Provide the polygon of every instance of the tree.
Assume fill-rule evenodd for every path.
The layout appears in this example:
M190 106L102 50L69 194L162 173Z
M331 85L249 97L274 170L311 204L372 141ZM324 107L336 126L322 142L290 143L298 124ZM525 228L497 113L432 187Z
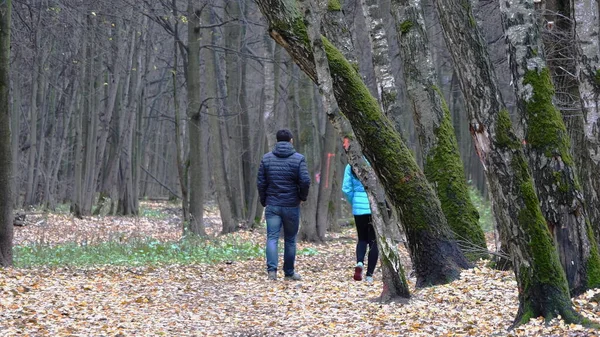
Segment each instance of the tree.
M434 4L442 25L445 40L452 57L466 103L469 116L471 133L476 149L485 169L491 193L493 206L502 243L508 250L514 270L519 292L519 308L513 325L525 324L530 318L541 316L550 319L559 315L568 322L581 323L585 321L572 307L568 285L549 231L542 214L533 181L521 143L515 134L510 117L501 96L494 71L486 48L486 44L478 29L469 2L458 5L452 0L435 0Z
M525 129L525 149L532 172L543 215L557 245L559 256L569 284L571 295L578 295L591 287L600 286L600 258L597 245L584 206L582 190L570 150L570 140L560 112L553 104L554 89L541 41L536 17L533 13L533 0L510 0L501 4L503 22L505 29L510 63L517 100L517 107ZM530 15L514 15L514 11L521 13L530 13Z
M363 150L365 156L370 161L392 204L396 209L405 228L419 287L446 283L459 277L461 268L470 266L453 238L434 191L417 165L410 151L402 141L389 119L383 115L376 99L371 95L354 68L334 46L327 39L322 38L333 81L333 90L340 109L348 119ZM269 33L274 40L285 48L299 66L314 82L318 83L312 50L304 22L295 1L259 0L258 4L269 23Z
M187 70L186 75L188 94L188 100L187 115L189 119L188 125L189 129L189 160L190 164L188 176L189 178L189 204L190 222L187 229L194 234L201 235L205 235L203 219L204 207L204 187L203 166L201 161L204 147L201 122L200 81L200 41L202 36L200 26L201 18L209 19L209 10L204 3L201 7L196 1L188 0L188 37Z
M469 252L468 256L472 259L476 260L487 255L487 248L483 231L478 223L479 215L469 196L466 180L449 109L442 93L437 85L438 81L434 69L420 1L393 1L392 6L400 47L400 56L403 61L407 91L413 110L414 119L424 160L424 171L427 178L434 187L441 202L442 208L450 227L461 243L464 252Z
M322 94L323 105L329 121L328 125L336 129L337 133L349 143L344 147L350 163L359 174L360 179L368 194L372 212L373 225L377 233L377 240L381 255L383 290L381 297L382 301L398 298L409 298L410 294L403 268L400 262L397 248L393 241L385 235L392 223L387 215L387 206L385 200L385 195L379 184L373 169L363 160L359 145L354 136L346 119L341 115L333 93L332 79L329 71L327 58L320 32L321 30L320 9L316 7L313 1L300 0L299 4L306 17L307 32L311 42L311 46L314 52L314 59L316 70L319 80L319 87ZM327 6L325 20L330 32L336 31L335 37L339 40L343 40L343 17L339 8L332 6ZM330 29L334 26L338 29Z
M598 172L600 168L600 128L599 121L600 113L599 109L600 85L600 42L598 38L600 23L598 1L585 0L576 2L574 7L570 1L568 8L574 11L571 17L575 19L575 62L576 73L579 77L578 86L583 117L575 132L584 139L579 143L574 143L573 146L578 166L590 221L595 232L596 243L600 242L600 176Z
M10 83L9 74L11 15L12 4L11 0L0 3L0 192L0 234L0 266L4 267L12 265L13 260L12 251L13 230L12 215L12 178L11 174L12 168L11 141L9 98Z

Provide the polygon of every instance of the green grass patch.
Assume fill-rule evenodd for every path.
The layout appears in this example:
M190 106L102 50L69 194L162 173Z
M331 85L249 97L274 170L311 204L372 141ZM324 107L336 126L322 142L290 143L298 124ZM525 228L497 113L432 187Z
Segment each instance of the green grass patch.
M52 212L59 214L69 214L70 212L70 203L62 203L56 205L54 211Z
M475 207L479 213L479 224L484 232L492 232L494 229L494 221L492 216L492 212L491 205L490 201L483 197L482 195L476 187L472 185L469 185L469 194L472 201Z
M318 255L319 253L317 249L309 247L305 248L304 248L297 251L297 255L312 256Z
M14 265L18 268L26 268L42 266L85 266L108 265L130 265L134 266L145 265L212 263L249 259L264 256L264 244L253 243L236 237L232 236L218 239L205 239L194 237L189 237L176 242L163 242L153 239L138 239L127 242L111 241L93 245L83 245L75 243L70 243L52 246L41 244L14 247Z
M145 207L141 204L139 210L139 215L142 217L150 218L155 219L164 219L169 215L166 213L164 213L162 209L151 208Z

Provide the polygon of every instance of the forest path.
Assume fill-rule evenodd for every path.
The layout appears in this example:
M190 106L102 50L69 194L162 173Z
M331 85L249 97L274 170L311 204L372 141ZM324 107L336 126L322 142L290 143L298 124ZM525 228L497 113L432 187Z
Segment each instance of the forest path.
M281 272L277 281L267 281L264 258L208 265L204 264L149 267L44 268L0 270L0 336L303 336L591 336L598 333L575 325L566 326L556 319L547 325L537 319L513 331L507 331L518 308L516 284L511 273L492 270L482 265L463 272L461 279L448 285L414 290L414 280L410 279L412 298L408 304L395 303L383 304L376 301L382 288L380 268L376 271L374 285L352 280L354 256L354 230L346 227L342 233L334 233L326 244L299 243L298 251L311 253L297 256L297 270L304 277L301 282L285 281ZM599 291L591 291L575 299L577 310L600 322L600 307L589 299ZM242 233L246 240L264 242L264 230ZM48 218L44 232L47 238L61 238L65 235L52 235L53 221ZM177 228L167 223L159 233L164 235ZM23 229L18 229L15 240L23 242ZM142 235L145 227L137 226L138 234ZM28 228L26 233L31 236L34 228ZM99 227L88 223L89 228ZM407 261L406 251L402 260Z

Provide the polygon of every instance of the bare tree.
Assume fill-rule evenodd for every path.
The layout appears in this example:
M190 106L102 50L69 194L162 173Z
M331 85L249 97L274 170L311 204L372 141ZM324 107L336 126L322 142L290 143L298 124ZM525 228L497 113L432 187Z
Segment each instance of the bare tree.
M202 17L208 23L209 14L209 10L204 2L198 4L197 1L188 0L188 46L187 69L188 108L187 113L189 120L189 160L190 164L188 176L189 178L189 203L190 221L188 228L191 233L199 235L206 235L203 221L204 205L204 183L202 159L204 144L201 125L201 115L200 111L202 107L200 100L200 42L202 35L200 25Z
M12 168L11 141L10 118L10 81L9 74L11 18L12 1L8 0L0 3L0 189L3 193L0 193L0 267L4 267L12 265L13 261L12 248L13 232L12 213L12 178L11 174Z

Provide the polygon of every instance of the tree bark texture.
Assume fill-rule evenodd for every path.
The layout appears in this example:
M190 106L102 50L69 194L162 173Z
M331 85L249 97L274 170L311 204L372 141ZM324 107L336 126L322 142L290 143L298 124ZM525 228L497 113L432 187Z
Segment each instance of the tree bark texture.
M484 166L490 189L493 207L502 243L510 255L516 277L519 293L519 309L515 319L515 325L527 322L532 317L543 316L549 319L559 314L568 322L581 322L582 318L573 309L567 282L549 231L542 214L534 188L533 180L520 141L515 135L510 118L499 91L496 76L488 55L485 42L477 27L470 4L465 2L460 3L449 0L436 0L434 4L442 25L445 40L452 57L466 103L471 133L478 154Z
M600 103L599 99L600 93L600 42L598 38L600 29L600 14L598 2L593 0L574 1L573 16L575 22L576 50L577 58L576 62L580 99L583 115L583 136L584 140L581 149L575 148L576 161L579 165L579 171L589 218L595 233L596 243L600 242L600 174L600 140L599 109Z
M372 54L372 60L375 73L375 80L377 84L378 94L378 98L383 109L384 114L393 121L397 131L402 135L401 122L402 113L400 109L400 105L398 91L392 71L387 38L388 33L385 28L383 18L382 7L379 0L360 0L362 7L364 17L365 16L371 44Z
M388 300L396 298L409 298L410 294L404 271L401 265L397 248L393 241L384 234L385 228L391 225L390 220L386 215L385 196L377 181L374 171L364 161L360 150L360 146L353 135L347 121L340 113L333 91L333 85L328 66L327 56L323 46L320 32L321 21L318 17L320 11L311 0L299 2L307 21L307 32L311 42L311 47L314 51L314 59L324 108L331 125L343 139L345 137L351 142L346 149L350 163L361 170L357 171L362 173L360 177L366 187L372 211L373 224L376 229L378 246L381 251L382 277L384 288L380 300ZM327 6L327 14L324 19L330 23L339 22L343 17L338 8Z
M10 98L10 80L9 75L11 17L11 0L0 3L0 192L0 234L0 267L7 267L12 265L13 261L12 247L13 233L12 200L12 174L11 135L10 124L11 116L9 100ZM12 117L18 119L18 115Z
M224 32L226 65L227 97L225 104L225 119L227 126L227 133L228 137L222 140L229 142L229 150L227 166L227 175L232 206L233 217L238 224L245 217L246 205L244 186L243 171L244 167L243 162L244 145L246 140L242 137L244 133L243 128L248 128L249 126L242 123L242 115L248 112L241 109L241 88L245 85L242 79L242 63L239 54L232 51L241 49L242 25L235 21L225 25ZM233 20L242 19L240 4L238 0L232 1L223 1L226 14ZM222 20L228 19L223 15Z
M190 233L203 236L206 235L203 219L204 207L204 183L202 159L204 146L204 138L202 134L201 123L201 113L202 105L200 101L200 39L203 37L200 30L200 23L201 19L208 23L210 18L208 8L204 7L201 10L200 4L196 4L196 1L188 0L188 12L189 20L188 24L187 83L188 106L187 115L189 119L188 123L189 131L189 173L189 205L190 221L188 225L188 229ZM208 61L211 57L209 52L205 50L204 55Z
M214 97L209 104L210 133L211 131L210 146L212 155L210 159L212 176L214 185L217 192L217 197L222 225L222 234L227 234L236 231L238 227L234 218L235 213L233 209L236 199L232 195L230 180L236 180L237 177L229 174L233 171L228 165L231 154L226 124L227 116L227 103L228 92L226 84L226 59L224 54L214 50L212 52L212 63L207 61L207 77L215 80L209 80L207 87L208 98ZM222 44L222 36L218 27L212 28L212 44L217 46ZM216 25L215 16L222 16L223 13L215 13L211 14L210 25ZM219 11L216 7L213 11Z
M525 148L533 176L543 215L556 243L560 259L570 287L571 295L578 295L589 288L600 286L600 259L594 235L585 211L582 190L570 151L570 140L560 112L553 103L554 88L546 62L536 17L533 13L533 0L507 0L501 2L510 62L517 102L518 111L525 129Z
M392 204L396 207L402 222L405 226L419 287L447 283L459 277L461 268L467 268L469 264L455 242L434 192L417 165L410 151L402 141L389 119L383 115L376 99L371 95L354 68L330 42L324 38L323 42L333 80L333 90L340 109L349 120L366 157L371 163L383 185ZM285 48L300 67L314 82L318 83L313 54L302 17L294 1L261 0L257 2L270 24L270 33L274 40Z
M424 160L424 171L427 178L436 190L449 225L462 248L469 258L475 260L487 256L487 247L483 231L478 223L479 215L469 196L466 179L449 110L441 91L437 86L438 80L433 66L426 29L424 22L420 0L410 1L392 1L392 11L394 15L400 47L400 57L403 61L404 73L408 94L413 110L414 119Z

